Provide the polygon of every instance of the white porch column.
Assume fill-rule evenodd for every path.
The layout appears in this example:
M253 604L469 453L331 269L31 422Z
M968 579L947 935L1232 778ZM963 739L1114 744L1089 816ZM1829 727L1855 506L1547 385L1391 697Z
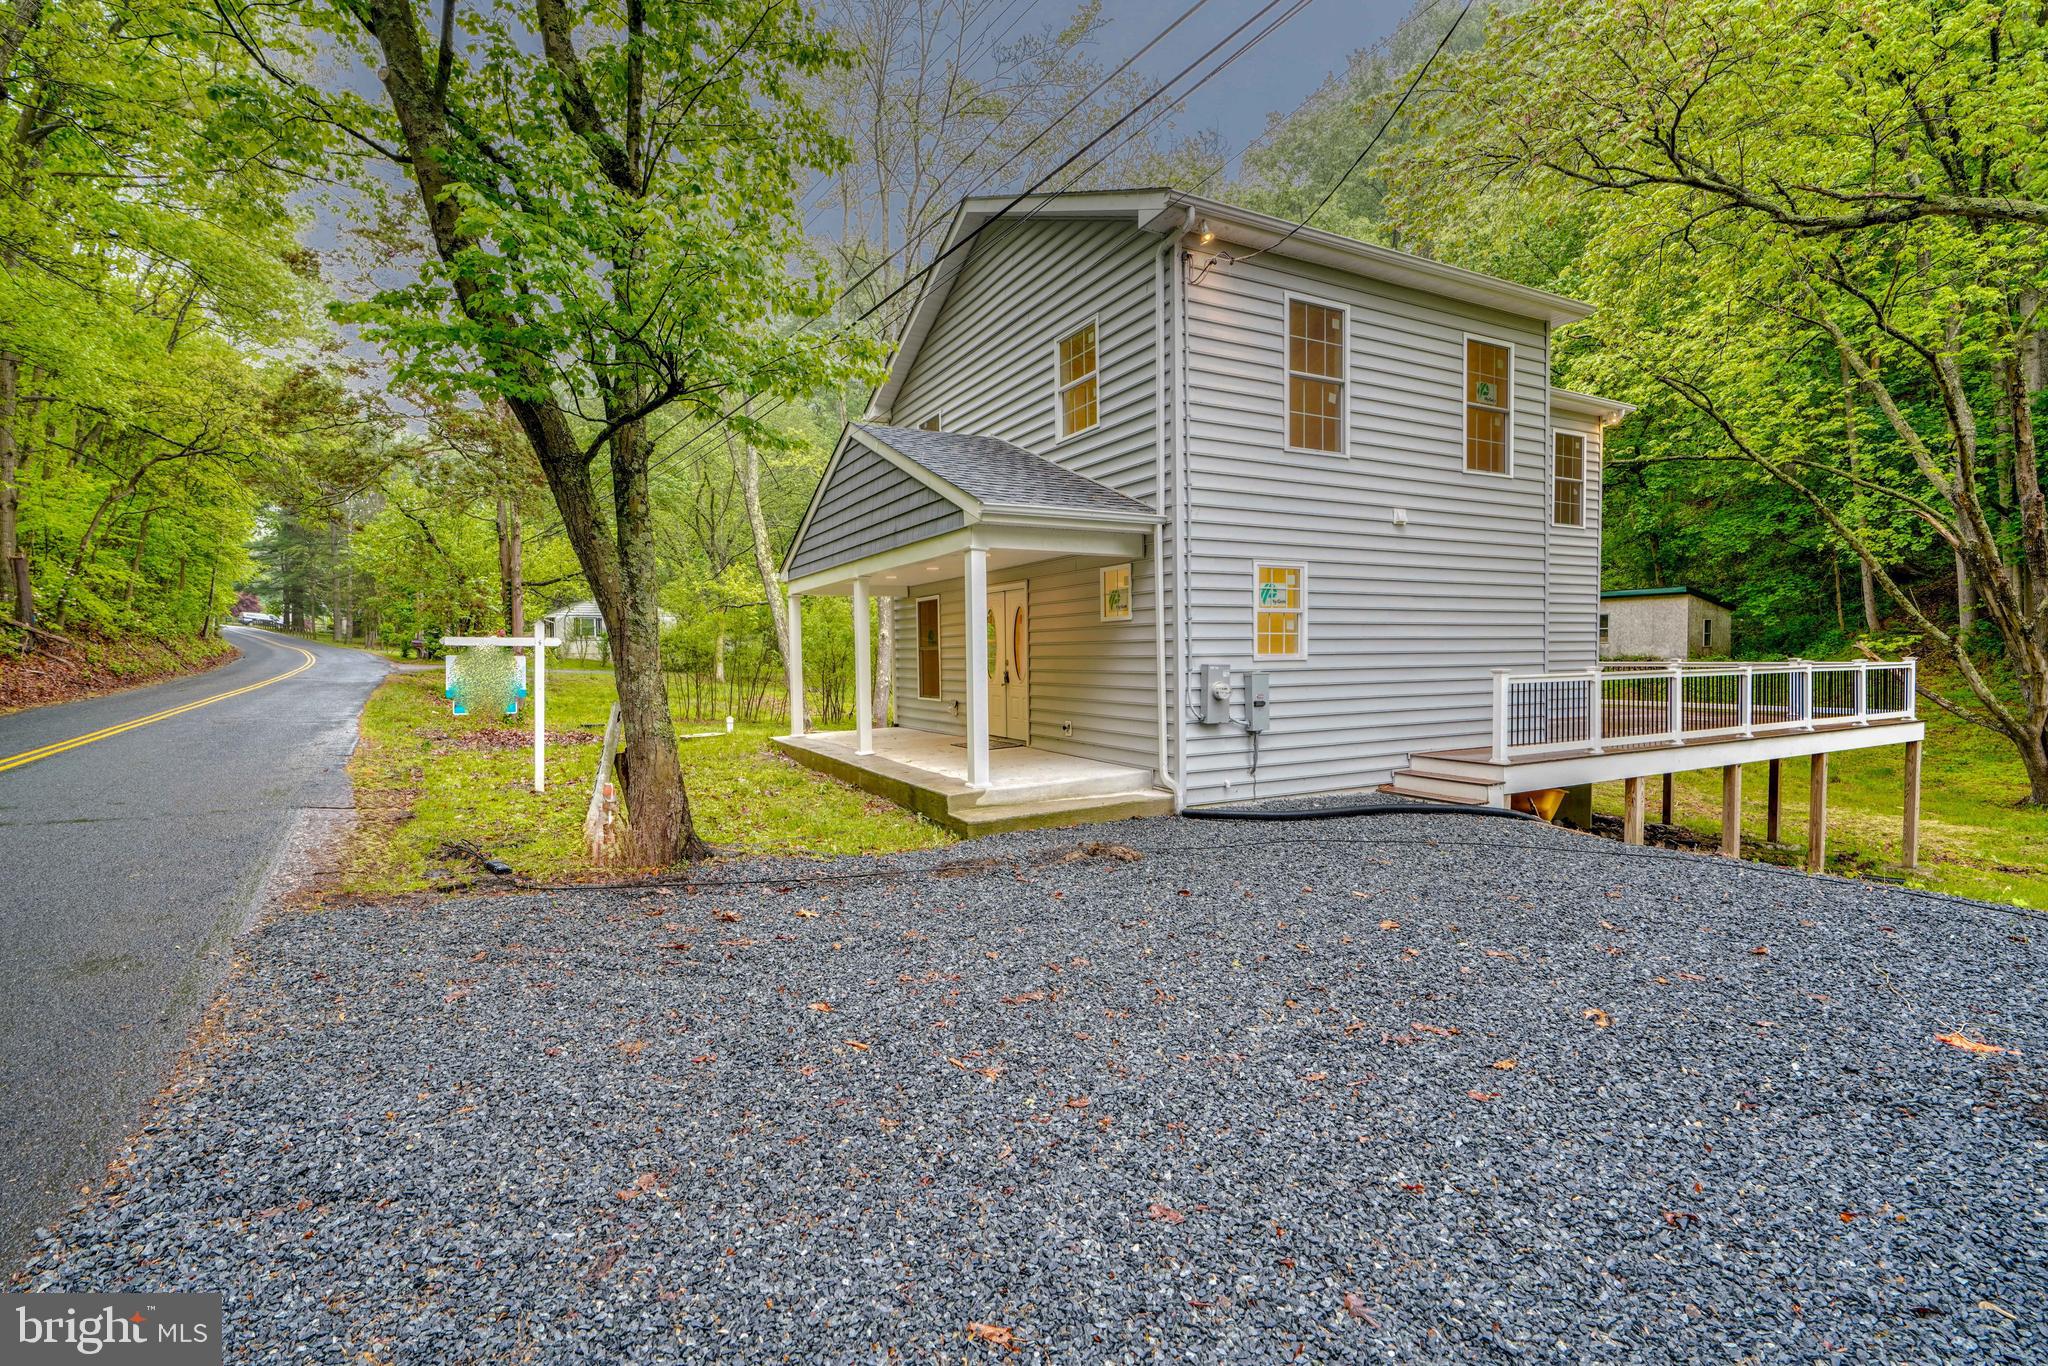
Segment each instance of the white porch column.
M857 755L870 755L873 751L873 694L871 653L870 602L868 584L866 577L855 577L852 586L852 607Z
M990 754L989 740L987 550L971 547L963 551L965 588L964 624L965 630L967 781L969 788L985 789L989 786Z
M802 626L801 597L792 591L787 597L787 623L788 645L786 664L790 719L789 735L801 737L805 732L804 672L802 658Z

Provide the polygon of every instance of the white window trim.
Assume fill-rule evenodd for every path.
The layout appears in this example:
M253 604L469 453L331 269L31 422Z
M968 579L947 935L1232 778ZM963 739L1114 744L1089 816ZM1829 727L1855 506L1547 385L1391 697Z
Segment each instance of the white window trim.
M1053 429L1053 444L1057 445L1083 436L1100 428L1102 416L1103 335L1098 315L1093 314L1076 320L1057 331L1051 343L1051 362ZM1083 329L1093 328L1095 364L1092 375L1096 383L1096 404L1095 419L1090 425L1068 433L1064 431L1062 400L1066 390L1080 383L1079 378L1066 386L1060 383L1060 345Z
M1457 405L1460 418L1460 437L1457 456L1460 471L1467 476L1513 479L1516 473L1516 346L1512 341L1490 335L1467 332L1462 334L1459 355ZM1472 469L1469 465L1469 392L1470 388L1469 355L1470 344L1476 341L1505 348L1508 354L1507 366L1506 423L1507 469L1499 472Z
M1308 658L1310 645L1309 629L1310 581L1306 563L1277 560L1255 560L1252 564L1252 592L1251 651L1254 662L1279 662L1304 661ZM1298 646L1296 652L1285 654L1264 654L1259 651L1258 628L1260 574L1263 569L1292 569L1299 573Z
M1106 623L1128 623L1134 619L1135 576L1132 562L1122 562L1103 566L1098 570L1098 612L1100 621ZM1126 577L1126 592L1125 615L1118 617L1107 616L1105 604L1107 575L1113 570L1122 569Z
M1588 529L1588 492L1591 452L1591 440L1584 431L1567 427L1553 427L1551 435L1549 491L1551 526L1564 530L1583 531ZM1579 520L1575 523L1559 522L1556 518L1557 438L1561 436L1570 436L1579 439L1581 463L1579 505Z
M1283 448L1286 453L1339 458L1349 458L1351 419L1350 409L1353 330L1350 307L1344 303L1293 291L1283 291L1281 312L1281 331L1282 389L1281 420ZM1296 446L1290 443L1291 425L1289 408L1291 380L1298 372L1304 377L1327 381L1330 377L1293 371L1291 364L1291 307L1296 301L1337 311L1342 319L1343 340L1341 352L1339 417L1340 447L1334 451Z
M915 683L919 690L916 695L919 700L944 700L943 606L939 595L916 597L913 602L914 649L913 668L919 670ZM921 607L924 602L935 603L935 615L939 624L938 637L936 645L938 691L928 695L922 692L921 671L918 667L923 648L920 629Z

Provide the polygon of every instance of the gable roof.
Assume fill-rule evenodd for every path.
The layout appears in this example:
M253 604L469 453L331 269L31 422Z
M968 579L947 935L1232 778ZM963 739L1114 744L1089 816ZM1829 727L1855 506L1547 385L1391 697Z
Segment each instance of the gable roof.
M974 249L967 242L992 222L1086 218L1126 218L1138 229L1165 236L1203 228L1227 265L1231 246L1291 258L1557 325L1590 317L1592 306L1543 290L1263 214L1217 200L1163 187L1039 195L970 197L961 201L917 302L905 324L887 377L870 402L870 415L887 415L952 287Z
M781 564L786 575L804 557L806 543L823 507L834 498L844 469L864 458L877 459L930 490L926 524L939 524L929 513L950 503L948 529L985 519L1098 524L1149 529L1164 519L1146 504L1011 443L992 437L857 422L847 426L818 484Z
M1107 515L1127 519L1157 520L1157 515L1143 503L1007 441L992 437L856 422L850 430L905 459L972 499L979 506L969 511L1014 510Z
M1673 586L1615 590L1606 590L1601 593L1601 600L1692 596L1729 611L1734 610L1733 605L1710 594L1680 585Z

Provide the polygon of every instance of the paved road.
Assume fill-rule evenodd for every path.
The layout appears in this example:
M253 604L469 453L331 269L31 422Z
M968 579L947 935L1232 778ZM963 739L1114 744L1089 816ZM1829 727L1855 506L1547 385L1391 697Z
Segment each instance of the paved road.
M226 967L230 946L300 810L348 804L345 768L362 703L387 668L371 655L230 627L243 658L212 672L114 696L0 716L0 1270L18 1266L30 1230L62 1211L79 1185L94 1178L159 1084ZM190 709L20 764L21 755L215 697Z

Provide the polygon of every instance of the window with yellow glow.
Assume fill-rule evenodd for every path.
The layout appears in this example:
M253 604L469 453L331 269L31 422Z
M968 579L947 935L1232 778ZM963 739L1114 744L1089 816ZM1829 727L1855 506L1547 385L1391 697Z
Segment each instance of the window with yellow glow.
M1306 653L1305 610L1305 568L1299 565L1259 564L1255 566L1254 657L1263 660L1304 658Z
M1465 414L1466 443L1465 464L1468 471L1501 474L1510 474L1510 351L1508 346L1470 338L1466 344Z
M1554 435L1553 504L1553 523L1562 527L1580 527L1584 525L1585 474L1585 438L1578 434L1561 432Z
M1293 450L1344 453L1345 361L1345 315L1342 309L1297 299L1288 300L1288 343L1287 444Z
M1057 342L1057 395L1060 438L1065 438L1093 428L1098 422L1096 328L1093 321Z

